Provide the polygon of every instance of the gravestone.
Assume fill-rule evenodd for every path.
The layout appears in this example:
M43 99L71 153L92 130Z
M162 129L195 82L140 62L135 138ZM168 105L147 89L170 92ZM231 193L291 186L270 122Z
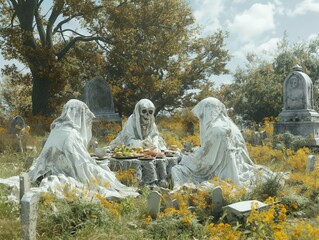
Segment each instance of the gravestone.
M293 69L292 73L287 76L284 82L283 91L283 104L284 102L283 111L279 115L279 122L274 123L274 134L282 134L286 132L290 132L291 134L296 135L302 136L309 140L310 145L315 146L319 146L319 113L314 110L313 90L313 86L312 81L308 75L302 72L302 68L297 64Z
M147 207L147 214L151 216L154 220L156 218L160 210L161 194L159 192L155 191L154 191L149 194L149 195Z
M257 200L249 200L245 201L238 202L225 206L224 209L227 213L226 217L230 223L237 220L237 218L242 218L247 217L250 215L252 207L254 206L255 209L262 209L268 207L268 204L266 204Z
M21 152L23 153L24 151L23 141L22 140L23 132L25 129L27 125L26 125L24 120L21 116L17 115L11 121L8 128L8 133L11 135L16 137L14 141L17 141L17 145L18 145Z
M314 171L315 167L316 158L315 155L309 155L308 158L307 162L306 169L307 172L311 172Z
M170 195L170 190L166 188L160 188L162 197L166 206L166 208L174 208L173 201Z
M20 203L21 201L21 200L24 194L30 190L31 184L31 183L28 173L22 172L19 177L19 183L20 189L19 187L20 193Z
M221 187L217 187L213 189L212 196L212 203L213 207L212 214L213 216L217 216L221 214L223 205L223 195Z
M35 240L36 238L36 230L38 211L39 193L31 191L27 191L23 196L21 200L21 221L22 235L22 239L27 240Z
M10 134L20 134L22 129L25 127L25 122L23 118L20 116L18 115L14 117L11 121L9 125L8 132Z
M121 120L118 113L115 113L113 99L112 94L110 89L103 78L99 77L96 77L86 83L84 89L83 100L87 105L92 112L94 113L97 120L104 119L110 122L115 122L121 124Z

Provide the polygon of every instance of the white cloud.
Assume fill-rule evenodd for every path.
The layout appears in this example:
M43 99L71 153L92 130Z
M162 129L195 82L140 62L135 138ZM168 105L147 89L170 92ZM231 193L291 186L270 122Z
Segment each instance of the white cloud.
M274 18L275 10L274 5L270 4L271 3L266 4L254 3L250 8L239 14L235 16L233 22L229 24L229 29L232 34L236 35L238 40L242 42L250 42L253 38L255 41L257 36L258 37L264 33L271 30L275 28Z
M256 43L250 42L243 45L236 51L233 54L233 62L234 62L236 66L243 66L246 61L246 57L248 53L253 53L262 59L266 60L270 60L273 59L274 54L277 47L278 42L282 40L281 38L272 38L258 45Z
M307 41L309 41L313 40L318 39L319 35L319 34L315 33L311 34L310 34L307 39Z
M307 13L308 12L319 12L319 1L317 0L305 0L297 4L293 10L289 10L287 11L287 15L293 17L299 15L303 15Z
M222 13L224 9L223 1L221 0L213 0L215 1L207 0L189 0L190 4L194 10L193 13L197 23L203 27L203 34L210 34L214 32L218 29L222 27L219 21L219 17L220 13Z
M274 52L277 48L277 44L283 39L279 38L272 38L268 40L268 41L261 44L254 50L258 55L263 56L269 55L274 53Z

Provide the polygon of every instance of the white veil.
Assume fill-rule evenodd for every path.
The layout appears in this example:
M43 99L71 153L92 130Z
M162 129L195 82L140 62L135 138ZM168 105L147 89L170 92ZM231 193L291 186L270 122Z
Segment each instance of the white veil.
M75 99L71 99L64 105L61 116L56 119L52 122L51 127L50 126L51 131L55 129L63 128L69 125L71 127L77 130L83 141L83 144L87 147L90 140L91 140L92 134L91 127L93 118L95 118L94 114L90 111L86 104L81 101Z

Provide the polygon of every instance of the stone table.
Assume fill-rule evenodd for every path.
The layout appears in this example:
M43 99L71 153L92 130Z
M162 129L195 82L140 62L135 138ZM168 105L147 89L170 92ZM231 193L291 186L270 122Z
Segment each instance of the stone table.
M137 158L127 159L118 159L110 157L104 160L96 160L98 164L106 164L112 171L127 170L131 168L136 170L135 174L140 184L152 185L155 184L163 187L167 187L168 181L171 177L171 168L175 165L177 165L180 160L180 156L174 156L172 157L155 158L152 160L142 160Z

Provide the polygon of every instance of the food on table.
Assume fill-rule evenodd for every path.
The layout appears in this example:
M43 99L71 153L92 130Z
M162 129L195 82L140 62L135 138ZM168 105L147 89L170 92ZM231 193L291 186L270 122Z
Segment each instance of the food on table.
M145 160L152 160L155 158L151 155L145 155L141 157L138 159Z
M157 158L161 158L165 157L165 153L163 152L158 152L156 156Z
M128 146L119 146L115 148L114 148L112 156L116 158L128 158L137 157L143 155L143 148L136 148L134 149Z

